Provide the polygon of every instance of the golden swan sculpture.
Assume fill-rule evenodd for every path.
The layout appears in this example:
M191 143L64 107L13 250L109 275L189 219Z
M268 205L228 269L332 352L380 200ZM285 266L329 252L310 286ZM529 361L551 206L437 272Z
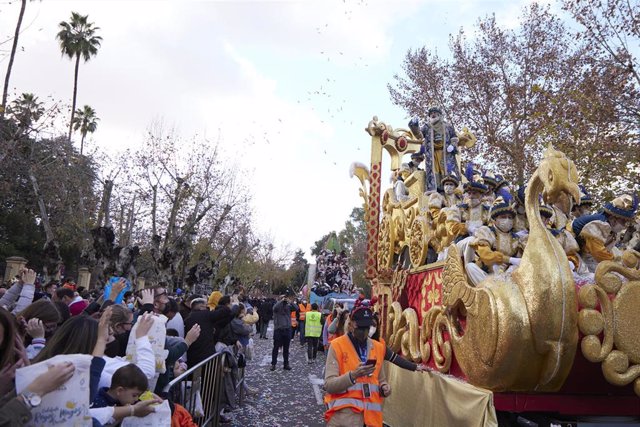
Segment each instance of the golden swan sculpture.
M470 383L497 391L556 391L562 386L573 364L578 338L576 290L566 255L558 242L544 225L539 213L539 195L549 204L563 193L570 194L577 203L579 199L578 174L574 163L561 152L549 146L545 151L543 160L529 181L526 192L525 206L530 225L529 239L520 263L511 276L489 276L475 288L468 283L461 258L455 245L450 245L443 273L443 301L451 327L451 341L456 359Z

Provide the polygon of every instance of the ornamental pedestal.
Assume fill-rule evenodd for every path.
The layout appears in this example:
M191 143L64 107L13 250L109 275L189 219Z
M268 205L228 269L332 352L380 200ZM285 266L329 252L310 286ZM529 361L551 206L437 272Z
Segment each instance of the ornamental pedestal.
M17 256L13 256L15 257L10 257L6 259L6 267L4 277L4 282L8 282L19 273L21 269L25 267L27 263L27 259Z

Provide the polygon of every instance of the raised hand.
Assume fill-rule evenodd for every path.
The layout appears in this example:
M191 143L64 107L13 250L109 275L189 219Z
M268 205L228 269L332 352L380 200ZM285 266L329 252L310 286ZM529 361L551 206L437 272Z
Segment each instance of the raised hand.
M98 357L103 357L105 349L110 336L112 333L110 325L110 320L112 313L112 308L110 305L102 314L99 320L98 333L98 337L92 353L93 356Z
M140 293L140 298L139 296L138 301L140 305L149 304L153 304L154 300L154 291L151 289L143 289Z
M109 300L114 301L115 301L118 296L122 290L126 287L126 279L124 278L120 278L117 282L112 285L111 290L109 296Z
M33 284L35 283L36 275L35 271L30 269L23 269L21 272L20 277L21 281L25 284Z
M139 317L137 322L136 339L146 336L151 328L154 322L153 318L153 314L149 313L145 313L145 314Z
M26 332L33 338L44 338L45 334L45 329L42 321L36 318L32 318L27 322L26 327Z
M189 347L191 344L197 340L200 335L201 331L199 324L194 324L190 330L187 333L185 337L185 341Z

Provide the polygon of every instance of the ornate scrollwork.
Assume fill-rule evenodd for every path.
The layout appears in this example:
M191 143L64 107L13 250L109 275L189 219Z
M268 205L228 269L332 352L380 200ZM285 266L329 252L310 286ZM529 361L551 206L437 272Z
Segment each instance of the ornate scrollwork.
M423 265L427 255L428 247L425 242L426 232L426 225L422 217L419 217L414 220L410 230L409 253L412 266L416 268Z
M445 332L449 336L451 336L451 323L444 310L435 316L434 322L432 327L433 345L433 356L436 367L440 372L445 373L449 371L453 357L453 353L450 341L445 338Z
M378 246L378 268L383 269L391 267L393 259L392 257L394 241L393 232L393 226L390 215L385 215L382 220L380 226Z
M581 348L585 358L592 362L602 362L602 369L605 379L612 384L622 386L634 382L634 392L640 396L640 318L637 314L637 309L640 305L640 271L625 266L612 261L604 261L599 264L595 274L596 284L583 286L579 291L578 298L581 308L578 318L578 327L584 336L581 343Z

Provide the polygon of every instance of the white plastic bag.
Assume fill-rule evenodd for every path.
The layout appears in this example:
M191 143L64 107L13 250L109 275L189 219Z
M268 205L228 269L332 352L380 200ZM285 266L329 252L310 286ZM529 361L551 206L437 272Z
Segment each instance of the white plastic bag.
M32 365L17 369L15 378L17 394L21 393L40 375L48 370L49 366L69 362L73 363L75 369L72 377L59 388L41 397L41 404L31 410L32 419L26 426L58 426L62 427L73 426L92 426L92 421L89 412L89 394L91 355L59 355Z
M254 356L254 343L253 338L250 338L248 344L245 349L245 356L248 361L252 360Z
M121 427L171 427L171 412L169 403L166 399L162 404L155 406L155 412L151 413L144 417L127 417L122 420Z
M192 381L188 381L181 383L181 395L186 399L190 398L188 402L184 402L183 406L189 411L194 418L204 416L204 410L200 390L190 391L193 385Z
M152 317L154 322L147 335L155 357L155 365L156 375L149 383L149 389L154 390L159 374L166 373L166 359L168 355L168 350L165 350L166 328L167 317L163 315L155 315ZM135 341L138 324L137 322L131 330L126 351L126 360L134 364L137 362Z

